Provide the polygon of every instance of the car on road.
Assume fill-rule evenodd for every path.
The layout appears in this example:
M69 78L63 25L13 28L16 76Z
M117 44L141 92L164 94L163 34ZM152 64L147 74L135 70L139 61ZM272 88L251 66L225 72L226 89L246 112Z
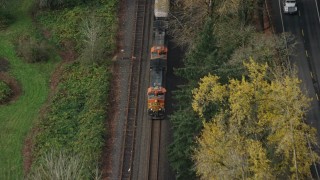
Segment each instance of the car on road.
M296 0L283 0L283 5L284 13L289 14L293 14L297 12L297 5Z

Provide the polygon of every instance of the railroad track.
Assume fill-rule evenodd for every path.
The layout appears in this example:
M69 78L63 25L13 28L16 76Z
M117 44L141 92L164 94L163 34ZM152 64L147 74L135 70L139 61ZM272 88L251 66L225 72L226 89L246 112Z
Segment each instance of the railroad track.
M133 34L132 53L131 65L130 72L130 83L128 88L129 90L127 112L123 138L122 151L120 159L121 162L119 174L119 179L131 179L133 170L132 165L133 165L135 140L136 131L137 116L139 95L140 85L141 67L143 52L144 45L145 27L146 9L147 5L147 0L136 0L135 10L136 8L135 26L135 30Z
M160 120L154 120L153 119L152 124L150 143L150 149L149 162L149 166L148 179L151 180L157 180L159 171L158 172L159 166L159 154L161 138L161 125L162 121Z

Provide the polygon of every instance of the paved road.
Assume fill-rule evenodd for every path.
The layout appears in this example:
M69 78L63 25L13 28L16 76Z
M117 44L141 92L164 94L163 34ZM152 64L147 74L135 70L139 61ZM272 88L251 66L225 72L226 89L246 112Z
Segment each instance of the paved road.
M307 122L313 126L318 130L318 137L320 137L320 110L319 102L320 98L319 88L320 68L320 21L318 7L319 2L316 0L297 0L298 4L298 13L294 15L288 15L283 13L281 0L273 0L271 3L271 9L272 19L275 29L276 33L287 32L291 33L296 37L297 43L296 51L294 56L289 57L290 61L296 65L298 69L298 75L302 82L302 86L308 93L309 97L313 98L311 104L311 108L307 115ZM320 138L319 138L318 142L320 145ZM318 165L318 171L320 169Z
M294 15L288 15L283 13L281 0L273 0L271 7L272 20L274 24L276 33L287 32L291 32L295 36L297 41L296 54L289 58L291 62L295 63L298 69L298 75L302 81L302 87L307 90L309 97L313 98L310 111L307 117L307 122L317 128L319 135L320 129L320 110L319 101L316 94L318 94L320 99L319 89L320 67L320 18L318 17L317 4L316 0L298 0L298 8L299 12Z

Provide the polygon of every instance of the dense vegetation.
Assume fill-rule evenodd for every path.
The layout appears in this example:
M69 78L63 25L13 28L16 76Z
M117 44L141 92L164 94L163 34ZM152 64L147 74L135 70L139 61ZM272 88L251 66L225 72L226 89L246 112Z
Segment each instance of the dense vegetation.
M222 68L226 65L226 61L230 55L224 53L227 52L231 53L240 42L229 41L228 46L220 46L219 42L224 45L223 39L238 39L236 33L230 32L233 28L234 27L226 27L230 33L229 36L222 38L223 35L219 36L219 31L215 30L213 24L215 22L213 18L207 16L207 18L203 20L205 25L203 26L201 30L190 34L198 34L200 35L194 38L192 43L189 38L186 43L182 37L182 42L177 44L189 44L189 50L184 61L184 67L176 70L176 74L188 80L188 83L182 89L175 92L179 107L177 107L178 111L173 114L170 118L173 125L174 133L174 141L171 145L169 151L169 158L171 162L171 165L177 173L177 179L195 179L196 175L193 169L194 165L192 158L193 150L196 144L195 138L199 133L203 125L194 112L191 105L192 99L192 90L196 85L198 80L209 72L215 73L223 77L221 78L225 80L229 74L224 73L228 68ZM243 35L247 34L245 30L242 34ZM211 113L215 113L214 108Z
M61 152L51 151L44 156L39 163L39 167L29 175L29 179L33 180L48 179L59 179L63 180L82 179L88 179L85 175L86 173L86 164L84 164L78 156L68 154L65 152ZM97 169L93 175L93 177L89 179L101 179L97 166Z
M101 153L101 149L103 145L103 135L105 134L104 123L106 116L106 103L109 85L108 83L109 75L105 67L96 65L90 65L84 66L79 63L75 63L66 67L61 77L59 85L46 114L41 120L38 126L40 133L37 135L34 153L38 164L43 156L53 150L57 152L63 151L68 155L75 155L79 156L81 162L86 165L85 167L87 171L91 172L95 169Z
M14 19L11 14L5 13L7 12L0 11L0 30L2 30L6 29L9 25L13 23Z
M24 60L29 63L44 62L48 61L48 60L50 56L50 48L48 44L43 40L41 41L36 39L32 37L24 36L20 36L16 43L16 50L18 55Z
M261 17L262 12L260 12L263 8L257 11L257 7L263 7L262 1L254 1L250 0L240 1L228 1L212 0L211 4L204 0L197 1L187 0L177 0L171 11L173 14L170 24L170 30L176 41L179 45L185 46L188 50L184 59L184 67L176 70L176 74L188 80L188 83L179 90L174 93L178 103L177 110L170 118L173 125L174 133L174 142L170 145L169 154L171 165L177 174L177 179L196 179L195 166L195 162L192 158L194 153L194 149L199 145L195 140L203 128L203 121L211 119L220 113L220 109L227 106L224 102L217 103L209 102L201 118L192 109L192 90L197 87L198 80L209 73L220 76L219 82L223 84L227 83L230 78L239 79L244 75L248 75L248 72L243 65L243 62L248 62L249 57L254 57L259 63L268 63L270 68L281 67L281 63L284 63L285 58L293 49L294 45L290 46L287 52L283 36L292 37L288 35L275 36L277 35L266 35L260 32L257 32L256 28L261 29L263 22L256 26L256 17ZM203 175L198 171L199 175Z
M37 2L40 8L58 9L60 9L65 7L69 7L78 5L85 4L86 0L57 0L59 1L55 0L37 0Z
M51 36L50 40L59 46L63 47L68 46L68 43L71 43L68 48L76 47L77 52L81 54L83 50L87 47L88 43L94 37L89 37L88 32L92 32L92 35L96 36L101 41L103 41L103 47L99 47L98 49L103 49L107 55L114 52L115 48L115 32L117 28L116 9L117 11L117 0L95 0L85 3L81 3L77 6L72 6L68 8L61 8L57 10L53 11L43 11L39 12L37 18L41 23L45 27L49 30Z
M4 30L6 28L11 24L13 23L14 19L13 14L9 13L10 12L6 10L6 6L7 6L9 1L7 0L0 0L0 30Z
M0 103L6 101L12 93L12 91L10 87L9 88L8 84L0 80Z
M22 84L23 94L15 103L0 108L1 145L0 150L0 179L23 179L23 167L22 153L26 150L23 144L27 134L35 120L38 119L36 136L32 138L34 146L33 157L34 162L30 178L51 179L47 174L59 172L47 167L52 165L61 168L60 163L70 163L70 166L66 165L64 171L59 173L64 174L77 172L79 176L72 176L86 178L97 172L91 172L96 169L98 156L101 151L102 140L105 130L102 122L106 116L106 103L109 86L109 56L115 50L115 33L117 26L116 16L117 0L105 0L83 1L68 0L56 1L34 1L0 0L0 29L4 32L0 34L0 55L10 61L10 73ZM60 58L58 52L69 64L58 66L61 72L60 83L48 101L49 81L53 69ZM50 151L46 143L50 143L55 152ZM65 125L56 127L56 122ZM76 61L74 57L80 57ZM47 98L47 104L43 105ZM40 106L44 107L40 112ZM76 157L78 161L73 161ZM76 167L73 163L77 163Z
M311 127L304 123L304 119L306 112L310 105L310 98L307 98L300 89L300 81L294 73L280 74L274 73L270 73L271 68L266 65L261 65L251 60L246 66L249 72L248 77L244 77L240 80L231 79L228 84L222 85L219 81L219 77L210 74L201 79L199 85L193 92L194 96L192 105L194 110L198 115L204 124L204 129L198 139L198 147L195 152L194 158L198 175L205 179L295 179L312 179L310 167L320 160L316 152L309 148L317 144L316 129ZM218 107L217 114L209 118L204 116L211 109L210 106Z
M57 45L61 48L73 52L73 56L77 57L75 61L67 64L62 67L63 71L59 79L59 84L53 96L46 107L46 111L37 124L38 131L34 141L34 149L33 153L34 161L31 173L29 178L39 177L43 178L50 177L65 177L64 174L68 174L76 172L76 177L83 179L89 179L97 177L97 169L104 141L104 136L107 131L104 126L104 122L106 118L108 92L110 87L109 84L110 75L109 71L110 57L108 57L115 49L116 16L117 0L97 0L96 1L73 3L77 1L63 1L67 4L55 5L50 5L49 9L55 9L54 11L48 10L39 12L37 18L50 34L50 41ZM58 172L54 167L49 169L45 163L48 159L61 159L61 153L63 157L76 157L77 161L68 158L62 162L70 163L70 167ZM60 161L53 161L54 166L56 167ZM74 166L74 163L79 163L79 165ZM65 59L69 61L73 59Z

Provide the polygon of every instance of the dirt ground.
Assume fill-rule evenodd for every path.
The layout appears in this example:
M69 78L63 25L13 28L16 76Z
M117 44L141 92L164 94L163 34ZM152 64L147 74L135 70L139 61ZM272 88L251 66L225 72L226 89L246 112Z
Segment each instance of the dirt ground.
M111 157L112 151L112 147L114 143L116 134L116 125L115 121L117 120L117 115L118 111L117 107L119 107L119 88L120 90L119 83L119 67L118 63L115 62L117 58L117 54L120 54L120 49L123 49L123 45L121 39L122 41L124 33L120 30L117 34L117 49L114 57L113 60L111 68L112 75L112 79L110 83L110 87L112 87L110 90L109 97L108 101L109 103L106 122L105 121L105 126L108 131L106 136L105 137L105 145L103 149L101 157L101 161L102 179L107 179L112 176L112 162L111 164L112 159ZM123 11L125 7L124 2L120 0L119 11L118 19L120 24L124 22L123 15Z

